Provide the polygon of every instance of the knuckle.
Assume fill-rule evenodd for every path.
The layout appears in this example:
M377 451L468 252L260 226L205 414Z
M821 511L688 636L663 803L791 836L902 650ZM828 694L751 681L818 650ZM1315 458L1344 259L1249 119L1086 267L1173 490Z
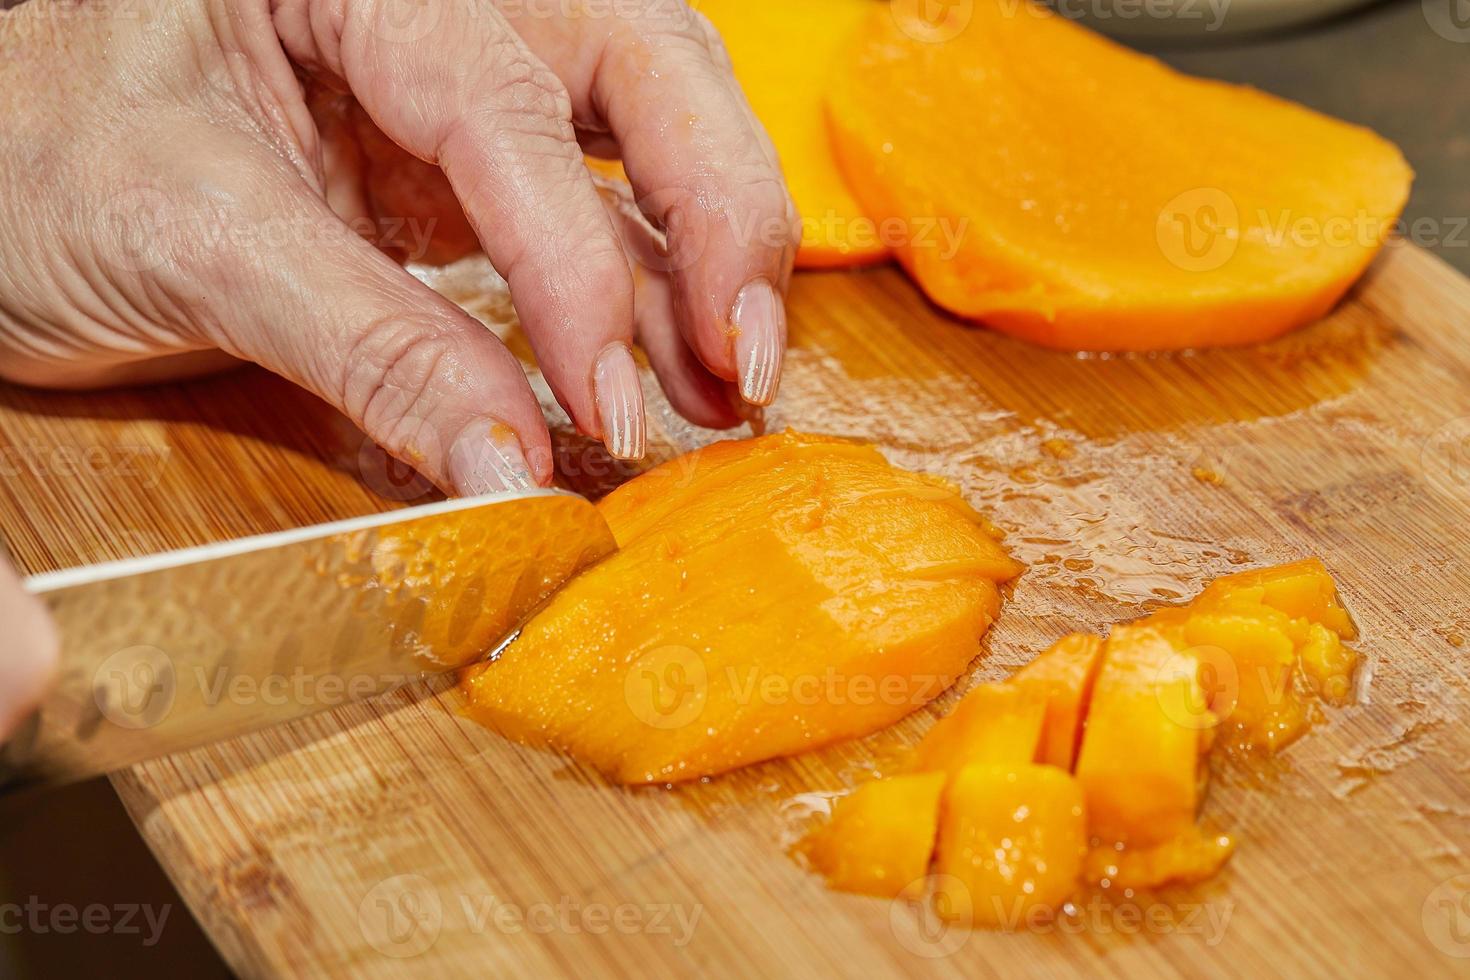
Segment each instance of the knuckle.
M443 324L431 316L409 314L377 320L355 341L344 361L340 403L352 420L393 453L412 450L414 441L428 426L444 388L463 381L468 374L455 341Z
M553 121L571 135L572 103L567 87L554 72L516 44L505 43L492 59L480 89L479 103L491 107L496 114Z

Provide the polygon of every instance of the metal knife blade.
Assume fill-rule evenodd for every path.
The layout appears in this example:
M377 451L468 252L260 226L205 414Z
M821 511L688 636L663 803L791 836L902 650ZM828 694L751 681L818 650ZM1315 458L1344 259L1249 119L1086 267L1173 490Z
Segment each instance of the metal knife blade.
M34 718L0 753L0 786L61 784L381 694L406 683L461 666L502 648L527 614L566 580L615 549L614 538L594 506L575 494L548 490L456 500L195 548L33 576L23 584L46 603L59 626L62 649L59 682Z

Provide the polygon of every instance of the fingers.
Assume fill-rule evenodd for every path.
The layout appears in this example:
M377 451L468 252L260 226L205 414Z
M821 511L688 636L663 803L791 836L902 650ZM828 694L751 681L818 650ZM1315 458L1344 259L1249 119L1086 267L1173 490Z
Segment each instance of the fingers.
M580 430L603 438L613 456L632 458L642 454L645 442L643 407L630 347L633 328L633 286L622 252L585 169L572 124L570 102L560 79L531 53L499 14L480 5L439 3L417 6L390 2L319 5L339 15L313 18L311 51L298 52L336 70L380 129L410 153L443 169L492 263L508 282L520 321L552 391Z
M240 201L238 245L215 257L199 272L210 298L197 314L203 338L236 356L252 360L304 386L346 414L386 451L411 465L447 491L468 495L549 484L554 469L549 435L537 401L517 360L485 326L428 288L340 222L304 184ZM268 218L272 234L250 234Z
M7 562L0 558L0 622L6 625L0 635L0 742L10 736L40 702L56 673L59 643L54 626L41 603L23 590L18 578Z
M590 132L605 127L615 139L642 209L668 235L668 255L679 324L688 343L711 372L737 382L746 402L767 405L776 397L787 333L783 294L790 273L799 230L794 208L769 141L738 88L718 37L703 18L680 4L656 4L638 16L603 18L600 36L584 19L579 43L566 43L567 23L523 12L510 22L566 82L573 96L579 125Z

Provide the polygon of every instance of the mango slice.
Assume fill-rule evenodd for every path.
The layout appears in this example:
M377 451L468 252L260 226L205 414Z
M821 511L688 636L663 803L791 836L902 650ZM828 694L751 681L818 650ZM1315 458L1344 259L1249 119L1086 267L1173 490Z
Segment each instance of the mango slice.
M1187 832L1193 824L1198 807L1203 733L1213 724L1198 676L1198 663L1191 654L1176 649L1158 629L1142 626L1116 626L1105 646L1102 665L1094 686L1075 774L1086 796L1090 830L1097 838L1134 847L1150 847Z
M1046 700L1011 684L983 684L968 693L950 714L941 719L926 735L916 749L914 769L920 772L946 772L952 775L968 765L985 764L1016 766L1032 762L1037 752L1047 708Z
M1396 147L1370 132L1248 88L1188 77L1025 0L978 0L948 7L969 22L928 24L913 4L874 4L828 93L829 120L840 165L860 203L878 220L945 219L964 231L953 255L918 236L895 247L896 256L934 302L956 314L1042 345L1080 350L1155 350L1251 343L1268 339L1323 316L1372 261L1407 199L1412 173Z
M868 782L835 804L831 820L811 835L805 843L805 851L813 867L826 877L831 887L840 890L886 897L921 894L938 829L940 801L946 782L946 774L936 772L897 776Z
M1011 677L1007 683L1027 690L1045 703L1045 718L1036 761L1072 772L1081 740L1083 723L1103 651L1103 639L1094 635L1077 633L1064 637Z
M1147 848L1104 845L1090 849L1084 864L1083 878L1089 882L1105 887L1121 889L1149 889L1171 884L1187 884L1205 880L1216 875L1233 853L1236 842L1227 835L1207 832L1197 826L1164 842Z
M1215 580L1188 606L1157 611L1142 622L1162 631L1176 647L1190 650L1199 662L1201 684L1232 750L1273 754L1303 735L1313 722L1309 705L1313 696L1333 705L1350 701L1358 655L1341 641L1358 635L1350 617L1339 601L1334 581L1318 559L1310 559L1280 566L1238 573Z
M789 189L802 219L802 241L796 257L797 268L829 268L882 262L889 256L877 223L870 219L846 186L829 143L822 102L834 65L845 55L847 41L874 6L873 0L804 0L799 4L781 0L697 0L695 7L709 18L722 36L737 77L753 109L777 149Z
M667 782L697 778L777 756L792 754L883 728L942 693L979 652L979 639L999 612L998 584L1020 570L952 485L892 468L872 446L789 433L718 444L663 465L621 487L598 505L618 541L619 551L562 587L500 659L467 673L465 685L475 716L512 737L564 747L620 783Z
M1057 768L1031 764L1017 767L979 765L965 768L952 778L944 794L936 855L936 910L945 918L969 924L1012 928L1025 925L1038 910L1056 910L1076 889L1086 851L1087 827L1083 791L1075 779Z

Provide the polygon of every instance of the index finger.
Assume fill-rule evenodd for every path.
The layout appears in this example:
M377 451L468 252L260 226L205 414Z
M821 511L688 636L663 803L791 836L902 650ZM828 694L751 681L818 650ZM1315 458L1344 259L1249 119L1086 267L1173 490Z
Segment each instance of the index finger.
M673 280L679 325L689 345L714 375L737 381L745 401L764 406L774 399L782 366L786 335L784 296L799 233L796 213L772 146L736 82L721 41L706 19L683 3L669 0L629 16L605 20L579 44L567 45L543 19L509 16L514 27L569 85L579 127L608 130L616 141L641 208L668 236L667 268Z

